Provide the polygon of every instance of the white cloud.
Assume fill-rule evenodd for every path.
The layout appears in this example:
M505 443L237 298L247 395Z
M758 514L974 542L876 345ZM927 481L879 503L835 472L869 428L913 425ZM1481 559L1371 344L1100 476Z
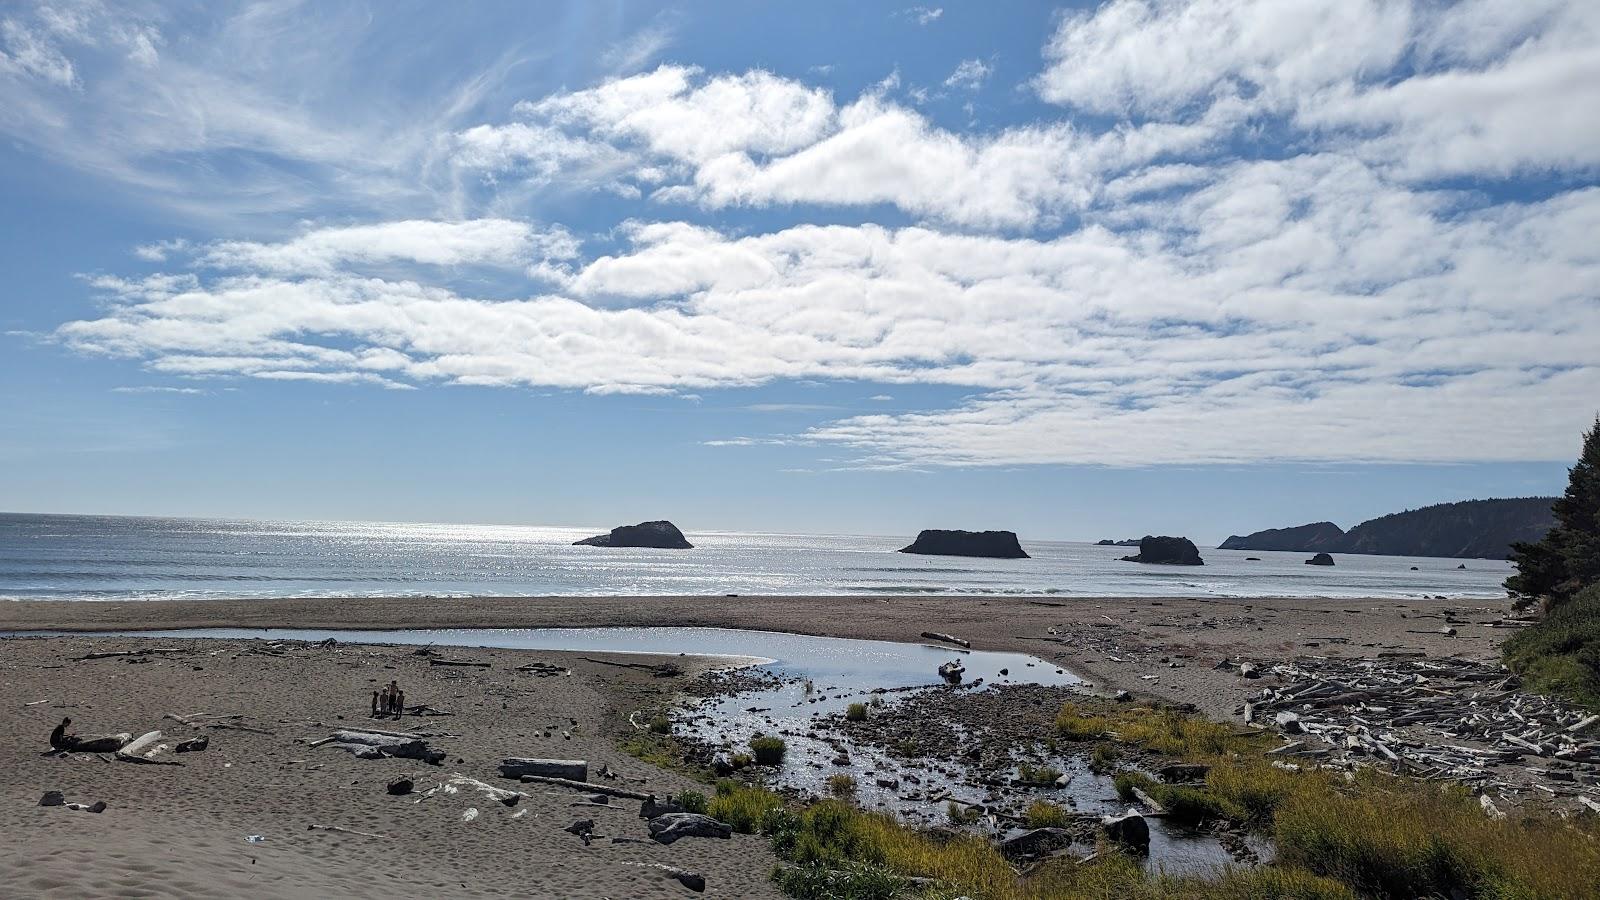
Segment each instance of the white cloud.
M183 252L189 248L190 244L187 239L173 239L153 242L149 244L135 246L133 253L141 259L152 262L164 262L171 254Z
M611 71L617 73L628 73L636 71L660 55L674 40L676 29L670 18L663 17L625 39L614 44L602 54L601 61Z
M992 72L992 68L981 60L977 59L968 59L962 61L944 82L945 87L961 90L975 90L980 87Z
M77 76L71 60L46 36L18 20L8 18L0 21L0 75L9 74L14 76L33 77L60 87L73 87L77 85Z
M1587 417L1600 385L1592 349L1600 339L1600 265L1588 237L1600 227L1600 188L1576 190L1527 204L1462 208L1454 195L1415 194L1356 157L1332 153L1231 165L1175 200L1119 210L1142 227L1113 230L1095 224L1049 239L952 234L921 227L801 226L739 238L685 223L634 223L624 230L627 249L577 266L556 293L513 301L482 300L431 285L333 271L290 280L266 270L203 280L188 276L98 282L117 297L105 317L63 325L56 336L81 351L134 357L165 374L364 381L392 387L430 383L552 387L602 393L679 393L808 378L937 385L970 393L953 408L850 418L816 427L807 440L847 445L873 465L1220 462L1253 459L1542 459L1567 455L1576 411Z
M904 10L905 14L916 21L920 25L926 26L938 20L943 14L943 9L938 7L914 6Z
M241 241L224 241L209 245L199 257L202 264L216 268L249 269L277 273L332 273L344 265L401 262L443 266L482 265L508 267L522 266L537 260L564 260L577 255L578 241L562 227L538 231L525 222L502 219L481 219L457 222L411 220L369 225L314 229L286 242L271 244Z
M207 394L207 391L197 388L160 386L121 386L110 389L113 393L136 394L157 393L164 394L197 395Z
M664 66L649 73L608 81L595 88L555 95L516 107L528 121L479 127L458 135L458 164L510 171L521 153L482 149L527 144L549 154L549 164L536 166L540 179L553 179L566 163L558 149L573 143L614 147L618 154L637 154L636 175L657 202L692 202L713 208L791 204L858 206L892 204L924 218L983 227L1032 227L1053 222L1090 202L1100 181L1131 166L1201 146L1220 133L1213 123L1117 127L1100 133L1083 133L1066 123L1008 128L989 135L965 135L932 125L922 114L888 100L880 86L841 108L826 91L762 72L708 78L694 68ZM663 177L679 182L656 186Z
M1051 65L1036 81L1040 94L1048 101L1101 113L1171 114L1197 102L1247 95L1264 105L1278 106L1339 81L1385 72L1397 61L1407 45L1412 17L1410 3L1375 0L1310 0L1291 4L1272 0L1113 0L1094 9L1066 15L1045 50Z

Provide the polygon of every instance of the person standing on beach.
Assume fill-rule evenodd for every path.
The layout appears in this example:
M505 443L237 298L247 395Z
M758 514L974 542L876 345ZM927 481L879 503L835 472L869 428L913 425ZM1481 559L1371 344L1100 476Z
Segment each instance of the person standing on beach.
M377 717L380 713L380 691L373 691L371 699L371 717Z

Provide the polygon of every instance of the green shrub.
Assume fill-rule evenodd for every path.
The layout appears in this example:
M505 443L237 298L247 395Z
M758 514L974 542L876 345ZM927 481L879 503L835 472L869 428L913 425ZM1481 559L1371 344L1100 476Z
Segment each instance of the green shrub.
M867 704L858 702L849 704L846 714L846 720L853 722L864 722L867 717Z
M842 773L837 773L826 779L829 792L837 796L854 795L857 789L857 783L855 778L848 774Z
M748 767L754 763L754 756L744 753L735 753L730 758L729 762L733 769L737 771Z
M706 812L708 802L705 795L695 790L685 790L678 793L674 799L687 812L702 814Z
M756 833L772 809L783 807L783 801L775 794L762 788L745 785L729 780L722 780L717 783L715 792L706 805L705 814L725 823L740 833Z
M786 742L781 738L774 736L758 736L750 739L749 744L754 755L754 762L765 765L776 765L782 762L786 753Z
M665 714L657 714L648 721L648 729L653 733L663 735L672 733L672 725L670 720Z
M1506 642L1502 652L1507 667L1522 676L1527 687L1537 692L1566 698L1590 708L1600 710L1600 583L1580 592L1566 603L1552 608L1540 622L1519 632Z
M778 867L773 874L773 880L784 893L800 900L890 900L910 894L910 883L878 866L858 863L847 863L836 868L817 864L794 867Z

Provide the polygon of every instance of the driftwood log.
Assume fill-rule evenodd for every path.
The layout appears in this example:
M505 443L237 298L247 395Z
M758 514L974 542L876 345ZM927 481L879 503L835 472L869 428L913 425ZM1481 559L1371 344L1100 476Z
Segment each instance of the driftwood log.
M519 778L522 783L540 783L566 787L590 793L595 793L641 801L654 799L655 795L611 786L563 778L535 775L526 775Z
M970 648L970 641L958 638L946 633L923 631L920 636L925 639L946 642L965 648Z
M178 653L185 652L182 648L143 648L145 649L118 651L96 651L77 658L80 661L125 657L139 657L160 654Z
M175 760L163 760L155 757L168 747L160 742L163 736L161 731L150 731L126 743L114 753L115 758L121 761L144 764L175 765L183 765Z
M381 756L414 759L437 764L446 756L444 751L433 749L423 739L412 737L397 737L390 735L362 731L340 730L328 739L313 742L311 746L331 745L364 758L375 758Z
M528 758L505 758L500 765L500 770L503 777L516 779L529 775L560 778L585 783L588 779L588 764L586 760L571 760Z

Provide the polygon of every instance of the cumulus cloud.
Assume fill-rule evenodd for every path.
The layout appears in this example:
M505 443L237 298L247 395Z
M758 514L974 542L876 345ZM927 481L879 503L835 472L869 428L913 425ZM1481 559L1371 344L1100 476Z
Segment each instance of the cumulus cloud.
M1212 123L1132 125L1086 133L1065 122L1010 128L990 134L962 134L933 125L923 114L894 103L877 88L840 107L829 92L764 72L709 77L694 67L664 66L651 72L517 105L525 121L478 127L457 135L459 164L512 173L523 159L535 159L540 178L549 179L564 167L568 145L605 146L638 159L638 172L668 178L666 186L648 182L655 200L698 203L712 208L801 204L841 206L894 205L930 219L983 227L1031 227L1051 223L1088 203L1099 180L1146 161L1188 151L1216 137ZM527 145L526 153L482 150ZM593 156L590 148L570 155Z

